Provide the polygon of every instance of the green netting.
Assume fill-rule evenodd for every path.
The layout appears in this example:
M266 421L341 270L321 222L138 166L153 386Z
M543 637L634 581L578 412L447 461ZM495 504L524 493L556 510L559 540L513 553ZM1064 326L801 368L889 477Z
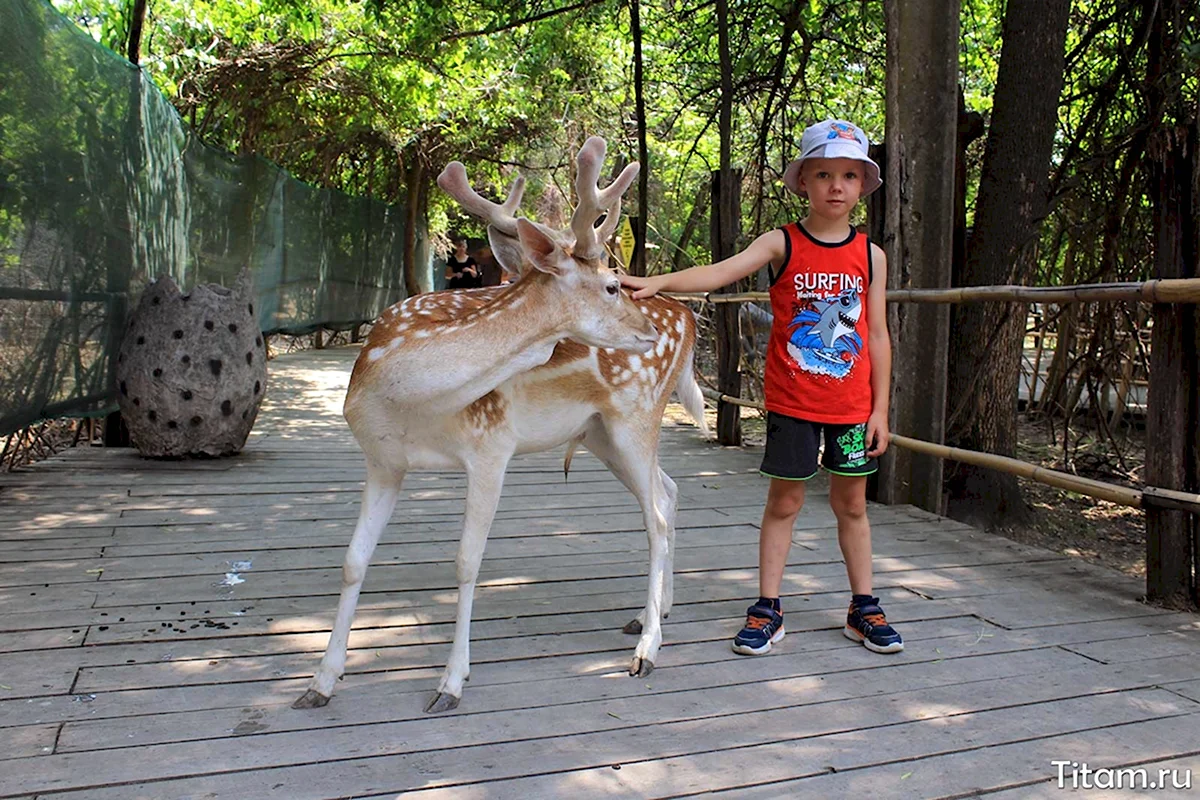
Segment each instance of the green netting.
M260 325L265 332L305 332L319 327L344 328L373 318L404 295L402 260L405 215L401 208L305 185L261 158L235 156L205 146L189 132L174 109L143 72L97 43L42 0L0 0L0 305L0 436L42 418L114 411L113 362L128 309L151 278L169 274L185 289L199 283L231 284L244 265L255 273ZM428 288L430 281L425 235L418 235L418 281Z

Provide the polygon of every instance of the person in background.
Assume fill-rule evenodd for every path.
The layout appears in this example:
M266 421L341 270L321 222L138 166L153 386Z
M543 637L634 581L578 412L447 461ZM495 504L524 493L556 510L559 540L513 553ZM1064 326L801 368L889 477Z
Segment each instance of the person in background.
M482 286L482 276L477 262L467 252L467 240L462 237L458 237L454 240L455 250L447 260L445 276L448 289L459 289L476 288Z

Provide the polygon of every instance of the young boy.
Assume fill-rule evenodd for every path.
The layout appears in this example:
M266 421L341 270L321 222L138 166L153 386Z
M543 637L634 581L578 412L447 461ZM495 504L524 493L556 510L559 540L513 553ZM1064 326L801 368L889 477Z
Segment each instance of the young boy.
M746 624L731 644L737 654L763 655L785 635L779 594L795 521L805 499L805 482L817 473L819 441L824 434L823 466L830 474L830 503L837 519L839 544L845 561L852 594L844 635L879 653L902 651L902 638L889 624L872 590L871 537L866 512L866 482L889 443L888 414L891 350L886 321L886 259L883 250L856 232L848 220L858 200L881 186L878 166L869 158L866 134L847 121L829 120L805 129L799 158L789 164L782 179L789 190L810 201L809 214L801 221L761 235L742 252L718 263L648 278L621 276L622 284L636 289L633 298L646 298L660 291L691 292L710 291L750 275L769 262L773 322L765 371L767 440L761 473L771 479L760 532L760 599L748 609Z

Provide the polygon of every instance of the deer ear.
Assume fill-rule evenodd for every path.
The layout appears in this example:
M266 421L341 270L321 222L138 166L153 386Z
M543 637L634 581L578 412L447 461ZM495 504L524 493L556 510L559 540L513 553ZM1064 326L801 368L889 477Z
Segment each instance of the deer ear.
M555 275L563 275L563 250L553 236L539 226L523 218L517 218L517 230L522 248L530 264L537 270Z
M494 227L489 225L487 229L489 242L494 257L503 269L513 275L518 276L522 274L523 254L520 241L516 238Z

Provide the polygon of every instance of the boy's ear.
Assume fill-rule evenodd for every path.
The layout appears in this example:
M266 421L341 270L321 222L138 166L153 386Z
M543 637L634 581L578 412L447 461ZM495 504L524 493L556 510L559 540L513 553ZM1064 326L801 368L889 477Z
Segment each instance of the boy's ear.
M531 266L540 271L559 276L563 274L564 251L553 236L539 226L523 218L517 218L518 238Z

